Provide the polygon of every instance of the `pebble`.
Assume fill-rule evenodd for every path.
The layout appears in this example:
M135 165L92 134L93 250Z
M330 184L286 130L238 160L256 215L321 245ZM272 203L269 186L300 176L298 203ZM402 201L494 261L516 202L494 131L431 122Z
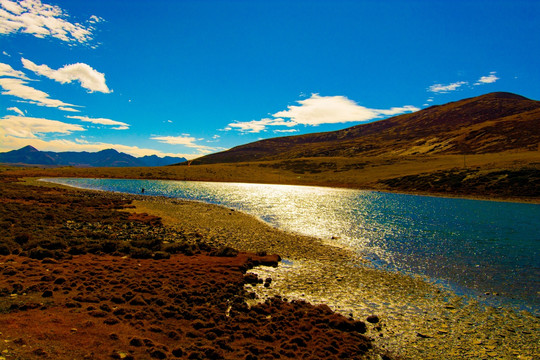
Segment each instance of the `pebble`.
M136 210L163 217L168 225L181 226L182 230L200 234L204 240L214 245L230 246L241 251L275 253L286 259L276 268L260 267L250 270L261 279L272 278L271 286L267 287L255 284L245 286L255 293L259 302L276 295L288 300L305 300L315 305L324 304L345 316L352 314L355 319L366 319L375 312L384 316L384 321L379 320L376 326L368 327L368 335L374 338L375 345L401 357L410 359L439 358L444 359L485 358L493 353L497 359L515 359L516 355L512 349L519 349L519 359L533 359L537 354L538 337L530 334L537 334L540 327L540 318L527 312L519 313L510 309L486 307L476 301L458 296L441 286L431 284L422 279L370 268L362 256L345 248L325 245L322 240L285 232L272 228L255 218L238 211L229 217L229 210L218 206L201 203L157 198L147 198L135 201ZM495 348L486 348L486 344Z

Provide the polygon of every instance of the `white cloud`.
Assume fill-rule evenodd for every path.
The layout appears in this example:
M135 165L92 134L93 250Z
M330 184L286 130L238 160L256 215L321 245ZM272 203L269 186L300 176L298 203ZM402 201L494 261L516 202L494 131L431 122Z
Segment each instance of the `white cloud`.
M66 103L59 100L49 98L48 94L27 85L27 82L21 79L13 78L0 78L0 86L5 90L0 94L14 96L26 100L26 102L42 106L59 108L61 110L75 112L79 111L71 107L77 107L77 105Z
M90 23L99 23L105 21L104 19L95 15L92 15L89 20Z
M0 127L2 134L15 137L30 139L38 137L38 135L49 133L55 133L68 135L76 131L86 131L82 126L49 119L21 116L7 115L2 118L0 122Z
M9 111L13 111L22 116L25 116L24 112L19 109L16 107L10 107L6 109Z
M21 60L25 68L32 71L37 74L45 76L63 84L72 82L73 81L79 81L82 87L92 92L96 91L106 93L110 93L111 91L107 86L105 80L105 75L95 70L85 63L77 63L63 66L57 70L52 69L46 65L38 65L29 60L22 58Z
M0 76L3 77L12 77L22 79L29 80L23 72L16 70L15 70L9 65L4 63L0 63Z
M288 122L281 118L271 119L273 118L265 118L260 120L254 120L247 122L236 122L228 124L228 127L224 130L230 130L234 128L239 131L243 132L254 133L258 133L262 131L265 131L268 126L281 126L292 127L298 125L295 123L290 121Z
M70 112L80 112L79 110L71 108L60 106L59 105L58 109L63 111Z
M492 83L493 83L500 79L495 75L496 73L497 72L493 71L487 76L483 76L475 83L474 84L475 86Z
M343 96L320 96L316 93L309 98L297 101L300 105L294 105L288 106L288 110L281 111L272 115L275 117L288 118L292 121L297 124L309 125L314 126L322 124L340 123L366 121L373 119L378 117L377 111L373 109L369 109L358 105L353 101Z
M77 23L72 23L67 20L68 16L60 7L46 4L42 4L40 0L26 0L18 2L7 0L0 0L0 34L24 33L32 35L39 38L53 37L63 41L72 43L76 42L81 43L87 43L91 41L93 36L92 31L94 30L92 26L87 26ZM92 24L96 23L99 18L92 16L89 22Z
M393 107L389 109L384 109L374 110L380 113L379 114L386 116L392 116L404 113L410 113L418 111L420 109L416 107L411 105L406 105L408 106L398 107Z
M124 130L129 129L129 124L122 122L104 118L90 118L86 116L71 116L67 115L66 117L72 119L77 119L85 122L89 122L95 124L105 125L112 126L118 126L114 128L112 129L119 130Z
M465 81L460 81L458 82L452 83L447 85L437 84L431 85L428 89L428 91L436 93L445 93L456 90L463 85L465 85L469 83Z
M159 142L173 145L181 145L189 148L193 148L197 150L200 155L211 153L220 150L225 150L221 148L211 147L203 145L196 144L195 141L202 140L204 139L196 139L195 137L187 136L152 136L151 139L159 141Z
M317 94L312 94L310 98L297 101L298 105L290 105L287 110L278 112L272 115L275 118L268 118L246 122L238 122L230 123L224 130L236 129L242 132L257 133L265 130L270 126L280 126L293 127L298 125L315 126L323 124L331 124L353 122L364 122L401 113L418 111L419 109L413 106L395 107L388 109L372 109L361 106L357 104L353 101L343 96L321 96Z

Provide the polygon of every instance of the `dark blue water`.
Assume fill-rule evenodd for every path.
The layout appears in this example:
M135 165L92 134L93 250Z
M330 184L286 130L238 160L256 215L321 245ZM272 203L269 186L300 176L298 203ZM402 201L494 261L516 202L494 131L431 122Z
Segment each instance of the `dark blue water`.
M540 308L539 292L540 262L538 255L540 244L540 205L407 195L354 190L299 186L145 180L91 179L56 179L51 181L78 187L138 194L143 187L146 194L203 201L235 208L254 215L278 228L334 241L365 254L375 267L425 276L431 280L447 285L460 294L472 295L483 301L497 305L501 304L524 308L537 312Z

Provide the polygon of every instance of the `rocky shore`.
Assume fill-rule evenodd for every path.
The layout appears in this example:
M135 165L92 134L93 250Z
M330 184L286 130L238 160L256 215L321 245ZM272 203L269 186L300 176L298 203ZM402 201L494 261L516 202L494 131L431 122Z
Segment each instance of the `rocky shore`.
M323 240L279 231L251 216L234 210L202 203L160 198L142 198L134 202L137 210L160 216L165 223L173 227L197 232L205 239L216 246L230 246L242 251L278 253L283 259L277 268L259 267L249 270L266 282L246 286L257 295L253 302L262 302L277 295L288 300L303 300L315 305L325 304L342 315L367 322L367 334L372 338L376 346L404 359L534 359L539 357L540 321L538 314L504 308L489 307L475 300L458 296L444 288L428 282L424 279L374 269L363 265L366 261L361 255L344 248L333 247Z

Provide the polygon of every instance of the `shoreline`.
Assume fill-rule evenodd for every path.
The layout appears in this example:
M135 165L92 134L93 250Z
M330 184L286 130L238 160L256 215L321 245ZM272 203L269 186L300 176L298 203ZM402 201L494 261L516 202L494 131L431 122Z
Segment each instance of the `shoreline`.
M155 214L162 218L169 218L168 225L173 226L177 223L195 223L201 220L197 218L186 219L186 218L173 220L168 214L175 213L174 209L170 208L165 211L161 209L156 212L156 206L145 208L143 199L150 200L146 203L165 203L169 200L173 203L179 203L184 201L200 203L205 205L221 207L230 212L240 212L245 215L276 231L280 232L285 236L294 236L296 242L306 238L308 242L317 242L324 246L345 251L347 258L354 258L360 265L386 272L402 274L406 276L422 278L426 282L437 287L443 288L459 296L473 299L486 306L511 308L515 311L528 311L534 314L540 314L537 304L529 302L524 299L511 297L511 295L505 294L504 289L496 289L468 288L448 280L445 280L411 272L402 271L384 266L379 266L371 261L370 254L361 252L357 249L350 248L345 244L341 244L329 238L319 237L276 228L274 225L239 209L230 209L225 205L217 205L200 200L173 198L161 195L149 195L119 192L95 189L88 189L74 185L67 185L52 183L52 184L89 191L107 192L132 196L139 199L138 210ZM241 250L254 252L267 251L280 254L285 257L291 257L290 253L284 252L283 248L273 248L266 245L256 247L242 247ZM226 244L237 249L238 243L230 242ZM238 222L235 226L241 228L243 224Z
M506 202L530 204L540 204L540 198L503 197L494 197L472 194L458 194L418 191L408 191L385 189L367 186L361 187L353 185L316 183L311 184L299 183L279 183L267 182L269 183L228 180L213 180L203 179L199 180L193 179L188 180L182 179L158 178L137 178L115 177L83 176L73 176L74 177L102 179L146 180L176 181L197 182L228 183L263 184L274 185L307 186L328 188L345 189L364 191L369 191L396 194L442 198L446 198L470 200L500 202ZM47 176L27 177L27 179L53 178L63 178L72 176L51 176Z
M258 268L250 270L262 279L271 279L268 286L260 285L246 286L258 296L258 302L277 296L289 300L303 300L316 305L323 304L340 314L360 320L376 317L377 322L367 322L367 335L371 337L377 347L406 358L482 359L487 357L532 359L537 355L535 346L536 336L540 323L538 316L503 308L493 308L455 295L422 279L365 267L358 264L362 257L342 248L330 247L318 239L284 232L269 226L253 216L223 207L202 202L126 194L126 198L136 199L130 212L145 213L160 217L165 225L175 227L185 233L196 234L214 246L231 246L241 251L277 253L286 259L276 268ZM85 192L93 190L78 189Z
M445 359L480 358L493 356L508 359L535 353L533 343L529 342L527 333L533 333L540 324L537 316L507 308L495 308L484 305L472 299L458 296L444 288L428 282L421 278L361 266L361 256L346 249L329 246L319 239L284 232L269 226L253 216L215 205L185 200L149 197L134 201L135 211L145 212L161 217L169 226L187 226L220 244L234 247L242 251L266 251L280 254L284 259L277 268L256 268L249 271L264 279L271 279L269 286L257 285L247 287L258 295L257 303L276 296L289 300L303 300L315 305L324 304L340 314L362 320L374 315L380 320L376 323L368 323L368 333L379 347L406 358L435 358L442 355ZM511 329L529 329L522 332L515 332Z

